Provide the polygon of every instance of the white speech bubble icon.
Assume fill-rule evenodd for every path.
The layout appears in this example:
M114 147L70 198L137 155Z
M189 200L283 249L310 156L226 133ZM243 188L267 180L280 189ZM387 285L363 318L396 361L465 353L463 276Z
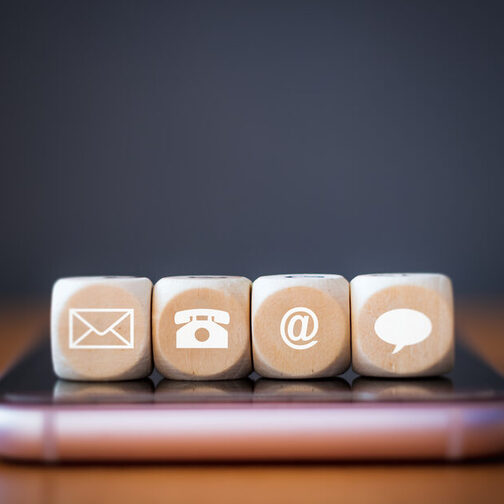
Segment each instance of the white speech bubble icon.
M430 319L423 313L416 310L408 309L395 309L386 312L379 316L375 322L374 329L379 338L386 342L395 346L394 350L392 354L399 352L404 346L417 344L429 337L432 331L432 324Z

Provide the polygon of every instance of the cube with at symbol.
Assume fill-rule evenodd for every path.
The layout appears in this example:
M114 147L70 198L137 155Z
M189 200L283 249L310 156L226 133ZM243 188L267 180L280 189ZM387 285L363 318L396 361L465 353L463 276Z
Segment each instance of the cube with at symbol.
M317 378L334 376L344 372L349 367L351 356L350 345L349 296L349 285L346 279L339 275L325 274L295 274L264 276L259 278L253 283L252 294L252 346L255 371L267 378Z

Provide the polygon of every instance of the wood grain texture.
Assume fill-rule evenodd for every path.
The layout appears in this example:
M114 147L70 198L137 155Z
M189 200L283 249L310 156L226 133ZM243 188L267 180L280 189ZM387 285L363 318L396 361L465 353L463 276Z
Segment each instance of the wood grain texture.
M348 281L340 275L307 275L276 275L260 277L254 282L252 292L252 342L254 366L255 371L264 377L290 379L331 377L343 373L349 366L351 357L350 346L349 291Z
M453 465L445 464L230 464L106 465L44 466L0 463L0 496L2 502L39 504L72 502L76 504L120 501L124 504L140 502L165 503L167 498L173 502L198 503L216 497L223 504L270 502L294 504L304 502L395 503L403 503L406 494L410 503L470 503L475 502L502 503L504 472L504 459L484 462L475 462ZM504 373L504 299L480 299L457 301L457 323L459 334L484 357L488 357L495 369ZM0 373L16 360L48 328L49 302L4 300L0 307Z
M247 376L252 370L250 342L250 280L243 277L230 277L186 276L184 277L166 277L156 283L153 293L152 328L152 344L156 368L167 378L182 380L214 380L237 379ZM227 317L221 320L219 313Z
M151 330L151 303L152 283L148 278L125 277L78 277L60 279L54 284L51 307L51 334L53 366L56 373L60 378L72 380L94 381L127 380L144 378L152 372Z
M450 278L439 274L372 274L358 276L351 281L352 353L352 365L354 370L361 375L383 377L406 377L437 376L450 371L454 361L454 320L452 288ZM378 323L386 317L401 316L405 311L409 318L403 319L396 327L386 326L387 331L380 332ZM418 331L418 318L428 324L427 330L420 324L422 331ZM424 339L411 339L412 335L421 336L423 332ZM400 336L399 340L390 336Z

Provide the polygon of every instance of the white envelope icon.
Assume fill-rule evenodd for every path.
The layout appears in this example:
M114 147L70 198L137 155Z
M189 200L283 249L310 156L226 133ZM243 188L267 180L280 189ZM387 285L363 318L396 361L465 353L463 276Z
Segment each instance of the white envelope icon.
M70 349L116 349L121 348L130 349L134 349L134 309L121 309L117 308L105 309L69 309L69 345ZM103 344L100 344L100 340L103 340ZM100 317L102 320L100 324Z

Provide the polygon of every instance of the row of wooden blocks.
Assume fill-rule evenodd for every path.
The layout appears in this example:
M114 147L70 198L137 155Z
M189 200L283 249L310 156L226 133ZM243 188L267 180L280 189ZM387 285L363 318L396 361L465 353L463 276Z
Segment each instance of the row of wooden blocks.
M395 377L434 376L450 371L454 361L453 293L450 279L446 275L429 273L359 275L349 283L343 276L330 274L303 274L263 276L252 282L245 277L227 276L190 276L161 278L153 287L150 279L133 277L79 277L58 279L53 288L51 315L51 344L54 370L60 378L89 381L130 380L149 376L154 366L166 378L180 380L210 380L237 379L249 375L252 370L267 378L295 379L331 377L345 372L351 364L355 372L366 376Z

